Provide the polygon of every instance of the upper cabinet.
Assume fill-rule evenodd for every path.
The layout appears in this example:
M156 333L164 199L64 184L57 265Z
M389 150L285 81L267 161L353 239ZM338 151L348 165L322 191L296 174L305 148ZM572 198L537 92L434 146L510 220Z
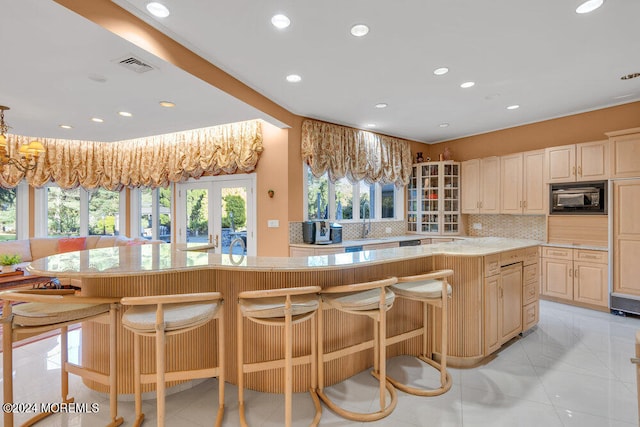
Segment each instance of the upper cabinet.
M470 160L461 163L461 209L463 214L484 213L499 213L500 203L499 193L500 189L500 157L489 157L487 158Z
M547 214L547 187L544 182L544 166L545 150L538 150L510 155L500 157L500 214Z
M545 178L547 183L559 183L579 181L588 181L605 180L609 178L609 141L599 141L545 148Z
M452 161L432 162L413 164L412 173L407 190L407 226L409 232L425 233L443 235L457 235L461 232L460 213L460 164Z
M636 128L620 131L607 133L610 139L611 155L611 177L614 178L640 177L640 128Z

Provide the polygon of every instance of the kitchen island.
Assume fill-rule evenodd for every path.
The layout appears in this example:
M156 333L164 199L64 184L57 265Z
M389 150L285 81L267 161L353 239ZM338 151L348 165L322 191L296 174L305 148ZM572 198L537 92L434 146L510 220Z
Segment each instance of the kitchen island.
M453 290L449 313L449 364L453 366L472 366L479 363L509 339L537 322L537 287L532 287L536 298L527 303L526 284L533 283L530 275L537 277L538 241L495 238L483 238L430 245L414 246L320 256L290 258L229 256L167 244L106 248L60 254L34 261L27 268L32 274L81 278L83 295L119 297L158 294L221 291L225 300L225 333L226 380L236 384L236 302L238 293L247 290L314 285L325 287L379 279L384 277L412 275L436 269L449 268L455 270L451 282ZM335 384L373 365L373 340L367 319L329 310L325 316L328 351L365 341L363 354L347 356L326 364L326 385ZM215 365L215 349L201 350L198 344L215 342L215 327L211 324L173 338L167 343L168 370L179 366L194 369ZM415 332L415 338L388 346L388 357L403 354L418 354L422 347L419 330L422 320L422 309L419 303L398 298L388 314L388 336ZM107 326L97 322L85 322L82 331L82 358L88 366L101 372L108 371ZM259 353L261 357L278 358L283 347L278 328L253 324L245 333L246 360ZM132 334L119 327L119 393L133 392ZM249 374L245 386L261 391L279 392L283 389L281 372L273 371ZM295 370L295 389L300 392L308 388L310 374L308 366L297 366ZM142 372L150 372L154 364L151 339L143 339L143 354L150 355L143 361ZM308 324L296 325L294 336L307 337L310 333ZM308 352L308 339L295 340L303 344L293 349L295 354ZM433 335L427 345L437 357L439 337ZM100 385L87 380L86 385L101 391ZM429 312L429 321L437 322L436 312ZM533 311L533 318L526 318L528 311ZM153 385L147 385L145 391L152 390Z

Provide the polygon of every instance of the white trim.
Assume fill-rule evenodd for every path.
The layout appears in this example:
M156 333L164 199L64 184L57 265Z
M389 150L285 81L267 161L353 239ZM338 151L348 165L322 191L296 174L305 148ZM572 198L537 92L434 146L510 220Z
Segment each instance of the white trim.
M129 203L130 209L130 222L129 227L131 231L131 237L135 238L141 235L140 225L141 209L141 196L142 192L140 188L133 188L130 193L130 199Z
M48 186L35 189L34 200L34 237L47 237L48 231L48 217L47 213L48 209L47 202L47 198Z
M80 217L79 236L89 236L89 214L88 210L89 202L90 197L88 192L82 188L79 189L80 203Z
M26 181L22 180L16 187L16 239L21 240L28 239L30 233L28 217L29 219L29 187Z
M118 231L119 235L123 235L126 229L126 214L127 210L128 202L126 195L126 189L122 189L119 193L119 200L118 223L118 227L119 227Z

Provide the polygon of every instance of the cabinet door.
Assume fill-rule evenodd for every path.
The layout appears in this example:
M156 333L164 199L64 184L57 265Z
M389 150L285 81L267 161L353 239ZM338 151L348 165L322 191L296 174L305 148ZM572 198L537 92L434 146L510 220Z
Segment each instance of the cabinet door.
M574 300L580 302L606 307L608 306L607 264L597 264L588 262L576 261L574 264Z
M575 145L571 145L546 148L545 151L545 172L547 183L566 182L571 182L576 180L575 149Z
M618 293L640 296L640 245L640 200L640 179L614 181L613 234L613 292Z
M495 214L499 213L500 207L500 157L488 157L480 160L480 213Z
M479 212L480 195L480 159L475 159L473 160L465 161L461 163L461 212L464 214L471 214Z
M528 214L544 214L548 213L548 186L544 181L544 150L538 150L523 153L523 165L524 169L523 176L523 213Z
M501 323L499 306L500 282L501 282L500 275L496 275L485 278L484 289L484 354L489 355L498 349L501 344L500 339L499 324Z
M577 181L586 181L605 180L609 178L609 140L604 141L599 141L577 144L576 147Z
M569 260L542 258L542 271L543 293L544 295L571 300L573 299L573 261Z
M501 201L500 213L507 214L515 214L522 213L522 193L523 157L522 153L505 156L500 157L500 173L501 193L500 197Z
M503 268L501 272L501 298L499 310L503 314L499 317L500 321L501 343L504 343L518 334L522 331L522 267L520 263L514 266Z
M290 247L290 257L300 257L311 256L315 255L315 249L313 248Z
M617 136L611 139L611 178L640 177L640 133Z

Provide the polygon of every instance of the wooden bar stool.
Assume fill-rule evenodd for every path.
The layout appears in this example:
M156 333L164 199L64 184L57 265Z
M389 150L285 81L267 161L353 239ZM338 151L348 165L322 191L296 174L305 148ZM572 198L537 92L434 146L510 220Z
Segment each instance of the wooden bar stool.
M446 368L447 356L447 342L448 326L447 319L448 297L451 293L452 289L448 282L447 278L453 275L454 271L446 269L413 276L399 277L397 284L390 286L397 297L423 302L423 318L422 333L423 349L422 354L417 358L439 370L441 387L434 389L426 389L408 386L390 377L388 379L396 388L410 394L421 396L436 396L444 393L450 389L452 382L451 377ZM441 308L441 326L440 330L441 342L441 352L440 363L435 362L431 356L426 354L429 333L427 317L429 306ZM389 345L406 340L416 335L411 331L388 339ZM431 325L433 332L435 337L435 326Z
M323 289L321 293L323 307L320 311L318 332L319 340L319 382L318 395L327 406L342 417L356 421L374 421L385 417L391 413L397 404L397 394L393 386L386 381L386 312L392 307L395 296L389 287L397 282L396 277L386 279L347 285L336 286ZM374 364L372 373L379 381L379 410L369 413L359 413L347 410L338 406L324 393L324 363L371 348L372 346L374 350ZM367 316L374 320L373 343L361 343L328 353L324 352L322 313L324 309L332 309L352 314ZM386 406L386 394L388 390L390 397L390 403ZM347 324L344 332L349 333Z
M165 425L165 392L167 381L174 381L218 377L219 383L219 402L215 426L221 426L224 412L224 336L223 301L221 293L217 292L200 293L131 297L122 298L121 305L133 306L122 315L122 323L124 327L134 333L134 386L136 415L135 426L141 425L144 419L142 408L142 384L156 383L157 409L157 425L161 427ZM166 372L165 342L167 337L184 333L204 325L217 318L217 351L217 366L212 368ZM155 337L156 349L156 374L141 374L140 336Z
M109 298L76 296L74 290L41 290L7 291L0 293L0 297L3 301L2 323L3 329L3 382L4 404L13 403L13 343L25 338L36 336L42 333L58 329L60 330L61 362L61 403L73 403L75 399L69 396L69 373L109 386L110 406L110 422L108 426L120 426L124 420L117 416L117 350L116 345L117 341L116 320L117 322L118 299ZM109 326L109 373L105 374L68 362L68 325L91 320L98 320L107 317ZM25 422L22 426L30 426L52 414L52 412L44 412L36 415ZM14 426L13 412L9 411L4 413L4 427ZM12 302L23 302L12 307Z
M244 408L244 374L259 371L284 367L285 385L285 427L292 425L293 366L304 364L310 364L311 372L311 387L310 391L315 407L315 416L310 425L317 426L321 417L321 404L316 394L317 380L317 361L316 340L317 322L316 313L319 307L319 286L301 287L251 291L241 292L238 297L237 323L238 393L240 420L242 427L247 425ZM244 363L244 318L258 324L283 327L285 340L285 359ZM293 325L311 320L311 354L293 358Z

